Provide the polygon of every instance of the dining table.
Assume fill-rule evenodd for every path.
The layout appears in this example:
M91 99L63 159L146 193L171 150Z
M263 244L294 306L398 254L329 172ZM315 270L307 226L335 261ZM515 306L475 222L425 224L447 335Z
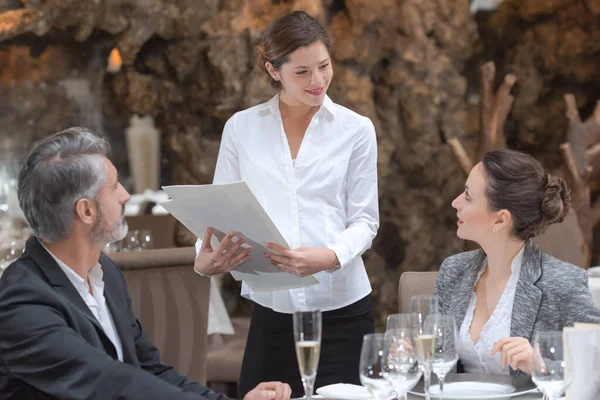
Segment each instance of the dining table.
M531 393L529 394L522 395L520 396L512 397L511 400L541 400L543 399L543 395L539 393ZM409 394L407 398L409 400L422 400L425 398L422 396L415 395L413 394ZM314 399L321 399L325 400L328 399L319 395L315 395L311 397ZM432 400L436 400L438 398L431 396ZM334 399L337 400L345 400L343 399Z

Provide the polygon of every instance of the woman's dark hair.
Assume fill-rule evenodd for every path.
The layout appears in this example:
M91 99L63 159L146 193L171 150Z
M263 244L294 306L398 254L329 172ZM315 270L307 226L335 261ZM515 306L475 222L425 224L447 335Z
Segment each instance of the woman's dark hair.
M531 155L511 150L498 150L486 153L482 158L482 162L487 178L486 196L493 211L505 209L511 212L513 223L512 234L522 240L527 240L542 233L550 224L562 222L569 211L571 200L570 190L563 179L548 174L540 163Z
M282 65L288 61L289 54L293 52L300 47L307 46L317 41L321 41L325 46L330 54L332 53L332 43L328 34L315 18L302 11L295 11L286 15L279 17L270 24L265 32L263 41L258 47L258 55L255 67L257 71L265 71L270 77L272 86L279 90L282 88L281 82L272 79L265 68L265 63L270 62L273 66L275 70L279 71Z

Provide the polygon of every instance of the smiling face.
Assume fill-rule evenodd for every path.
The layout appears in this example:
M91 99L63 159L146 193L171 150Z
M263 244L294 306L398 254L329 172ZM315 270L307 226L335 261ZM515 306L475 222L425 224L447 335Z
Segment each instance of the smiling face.
M318 107L323 103L326 93L331 81L333 74L330 55L325 45L320 41L316 41L309 45L300 47L288 55L288 61L283 64L278 72L268 61L265 66L272 77L282 83L283 87L280 95L282 100L287 104L292 106L305 105L312 107Z
M465 191L458 196L451 204L457 211L458 223L457 236L462 239L475 241L480 244L494 234L493 230L498 223L500 211L491 211L490 206L485 194L485 190L487 184L485 172L483 165L479 162L472 170L465 185Z

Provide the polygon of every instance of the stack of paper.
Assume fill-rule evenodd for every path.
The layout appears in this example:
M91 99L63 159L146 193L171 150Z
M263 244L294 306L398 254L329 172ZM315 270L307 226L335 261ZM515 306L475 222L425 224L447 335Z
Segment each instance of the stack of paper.
M570 400L596 400L600 398L600 325L596 324L584 324L576 323L574 327L563 328L563 345L565 364L564 382L567 387L566 392L566 398Z
M261 292L303 287L319 283L313 276L299 277L281 270L272 264L264 253L275 253L264 245L268 241L289 249L290 247L244 181L235 183L216 185L182 185L162 187L172 200L160 204L169 212L199 238L203 238L207 228L211 228L220 243L228 232L236 232L237 238L244 238L249 246L253 247L252 258L231 272L234 279L243 281L254 291Z

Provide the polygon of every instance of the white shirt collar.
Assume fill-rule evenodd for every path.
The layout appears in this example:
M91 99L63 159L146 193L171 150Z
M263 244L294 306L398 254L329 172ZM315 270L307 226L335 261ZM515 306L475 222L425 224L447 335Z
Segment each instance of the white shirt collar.
M279 95L278 93L267 102L263 103L258 106L260 111L264 111L269 110L276 115L280 115L279 106ZM318 114L322 110L326 111L333 117L335 117L335 103L326 95L320 109L319 108Z
M42 242L38 240L42 246L53 258L72 284L78 291L82 291L89 294L90 288L87 281L85 280L71 268L57 257L47 248L46 248ZM103 289L104 285L103 279L103 272L100 264L96 263L88 273L88 278L91 285L95 288Z

